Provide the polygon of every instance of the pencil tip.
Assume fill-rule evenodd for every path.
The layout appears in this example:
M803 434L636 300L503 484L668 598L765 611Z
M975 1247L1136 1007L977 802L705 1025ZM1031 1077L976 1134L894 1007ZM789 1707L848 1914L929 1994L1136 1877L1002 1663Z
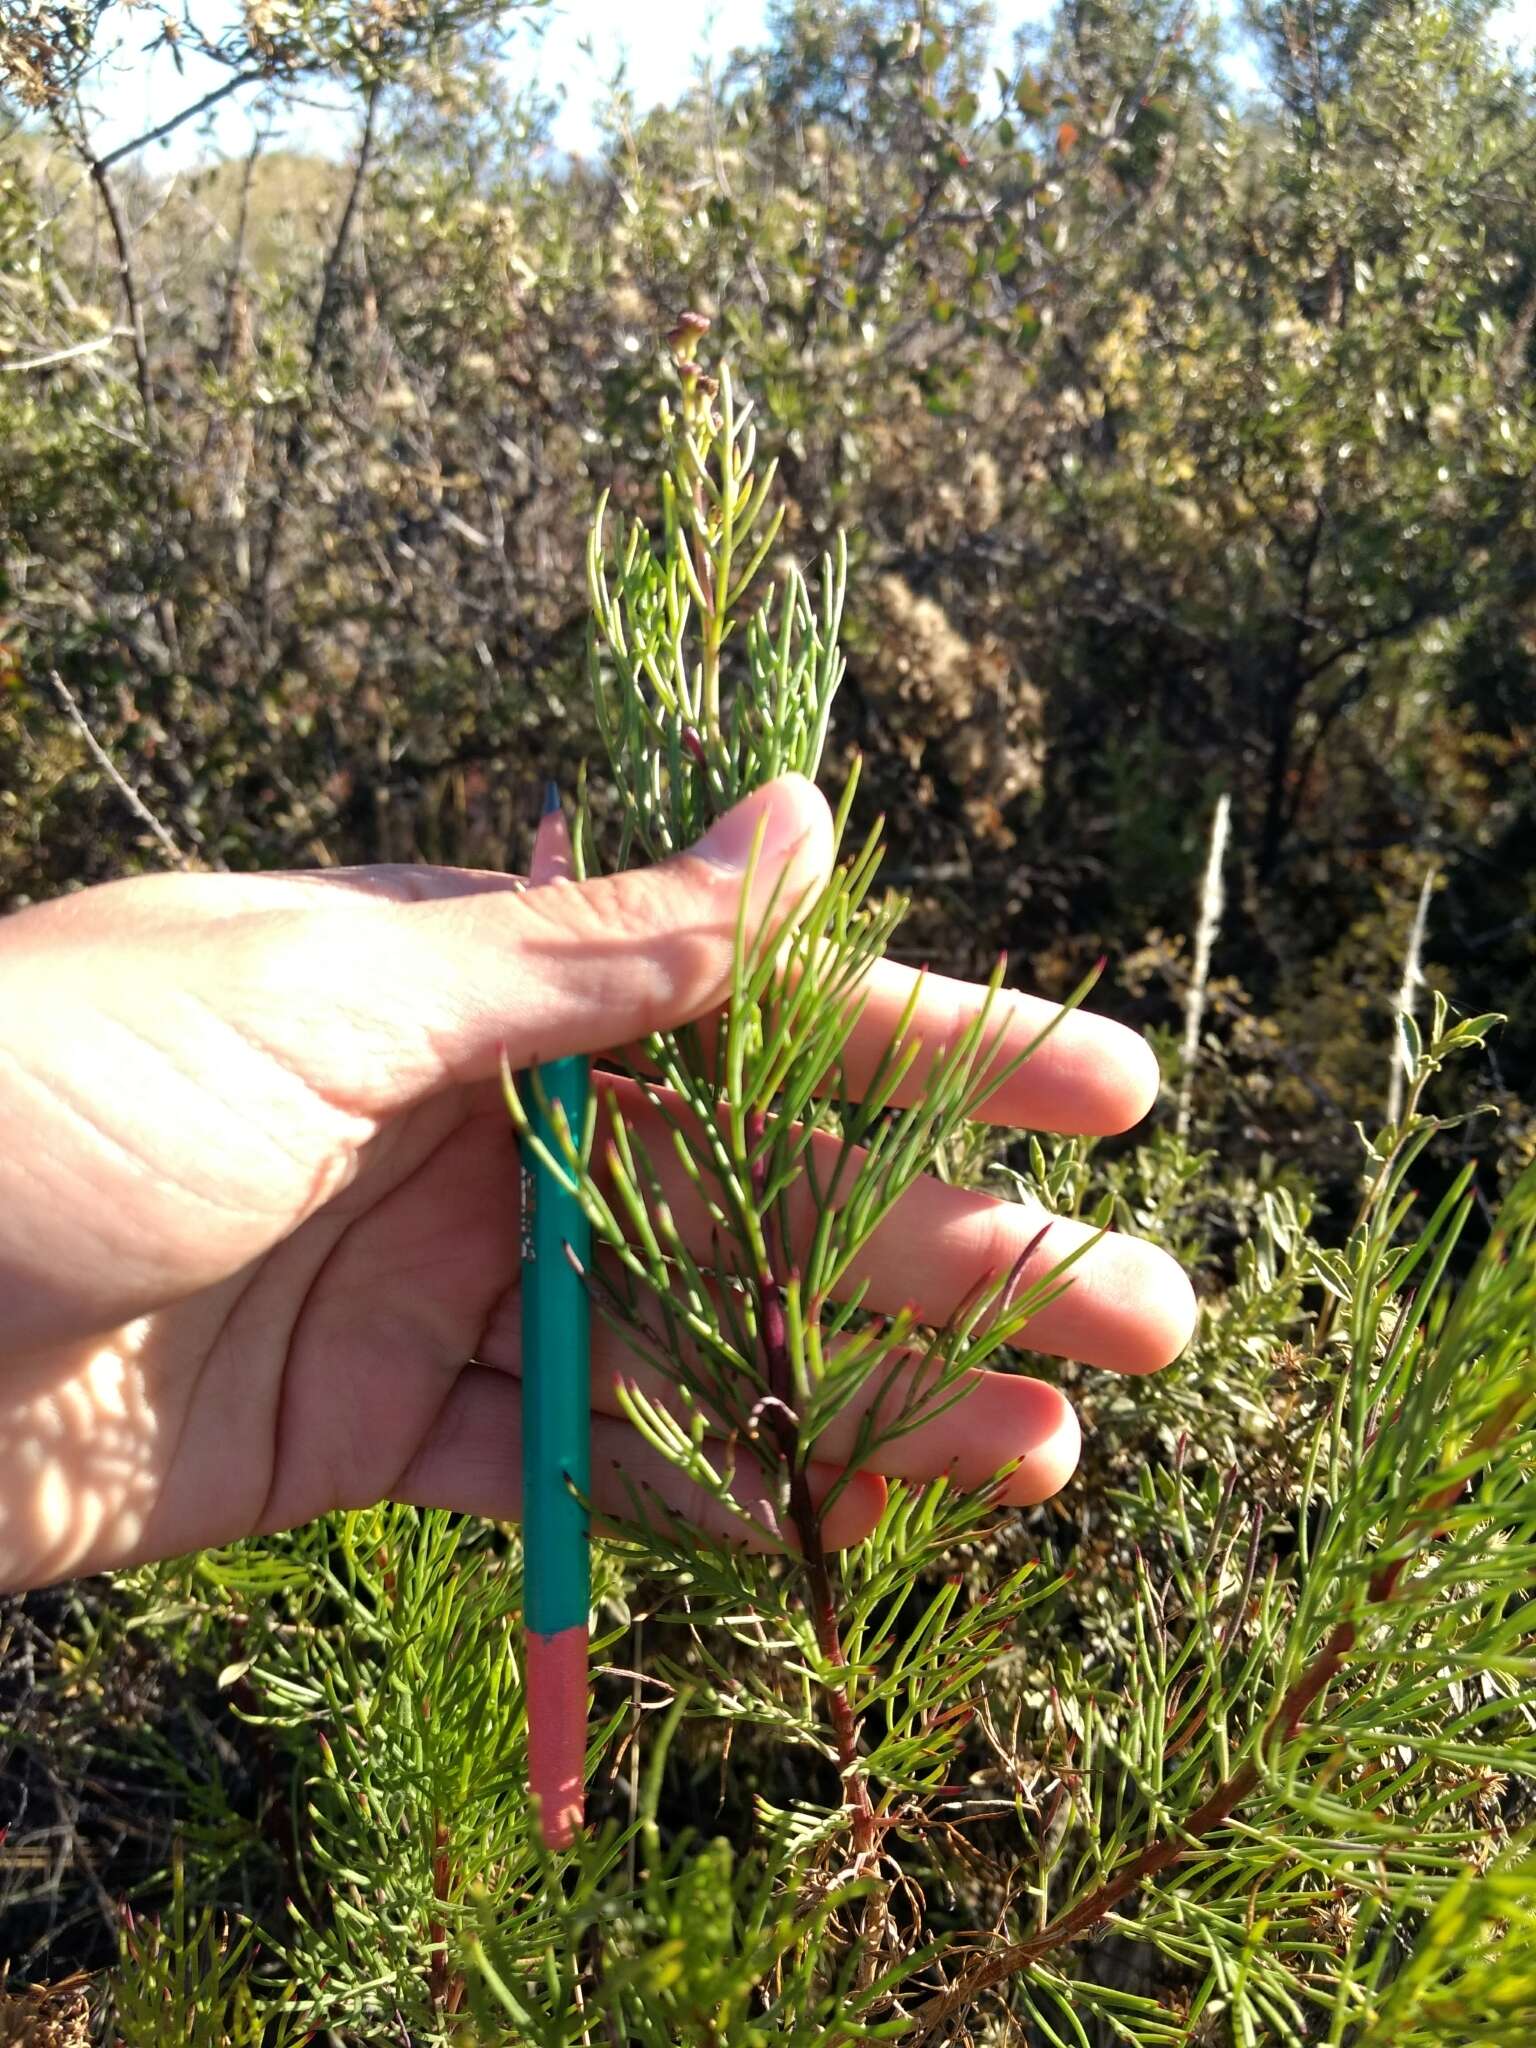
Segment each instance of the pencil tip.
M561 809L561 798L558 783L551 779L546 782L542 810L542 815L546 816Z

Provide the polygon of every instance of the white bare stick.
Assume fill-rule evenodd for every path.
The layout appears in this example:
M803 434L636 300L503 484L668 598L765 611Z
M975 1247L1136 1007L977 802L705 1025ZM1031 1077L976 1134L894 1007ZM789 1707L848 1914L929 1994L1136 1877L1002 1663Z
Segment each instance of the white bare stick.
M1224 901L1223 867L1230 826L1230 797L1224 792L1218 799L1213 817L1206 867L1203 880L1190 988L1187 1002L1182 1052L1182 1066L1176 1114L1176 1131L1180 1137L1187 1135L1191 1114L1194 1072L1197 1063L1213 946L1218 933Z
M129 328L115 327L100 336L44 354L21 359L11 358L0 360L0 374L41 370L68 361L97 353L110 347L115 340L130 335Z
M1432 864L1424 875L1410 932L1402 980L1394 1008L1390 1080L1386 1116L1387 1127L1395 1129L1402 1114L1405 1082L1409 1072L1409 1052L1401 1029L1403 1020L1414 1014L1418 990L1422 984L1422 952L1427 923L1427 914L1436 872Z
M171 864L184 871L193 871L194 864L130 785L97 739L58 671L48 670L47 681L61 708L82 738L92 758L127 804L135 816L149 831Z

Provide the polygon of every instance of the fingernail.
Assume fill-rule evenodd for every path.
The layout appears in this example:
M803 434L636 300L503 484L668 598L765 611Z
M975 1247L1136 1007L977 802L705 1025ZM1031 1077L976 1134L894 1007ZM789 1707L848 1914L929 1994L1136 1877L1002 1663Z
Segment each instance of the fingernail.
M745 873L760 830L762 838L758 859L761 867L772 873L782 866L806 834L806 820L788 792L771 785L746 797L718 820L692 850L696 854L728 872Z

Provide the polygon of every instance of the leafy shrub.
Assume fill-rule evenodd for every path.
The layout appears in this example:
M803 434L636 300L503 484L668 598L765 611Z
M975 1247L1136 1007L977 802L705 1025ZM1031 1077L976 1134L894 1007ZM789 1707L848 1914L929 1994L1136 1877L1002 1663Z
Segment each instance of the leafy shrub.
M1271 99L1232 115L1198 43L1108 6L1074 13L992 96L961 10L912 30L863 10L787 12L773 48L675 109L619 124L603 167L538 168L538 109L512 102L474 39L360 52L351 9L323 9L316 60L357 82L366 138L353 167L308 166L310 197L288 223L230 166L202 194L233 240L210 262L191 195L109 166L133 266L169 279L134 350L83 199L63 203L73 131L9 136L0 187L4 352L61 359L0 377L0 890L16 903L150 858L59 714L54 669L130 782L200 859L236 866L400 856L512 864L527 778L589 750L595 860L667 843L821 731L834 631L771 708L746 690L740 728L644 723L584 685L583 547L593 490L654 534L659 337L680 303L709 304L785 442L772 578L850 532L847 678L826 758L839 784L863 751L847 845L885 808L905 945L963 973L1024 933L1059 995L1107 940L1164 1043L1196 977L1184 942L1212 798L1232 792L1235 856L1182 1135L1168 1118L1131 1145L1000 1144L962 1119L925 1135L950 1176L1158 1236L1201 1275L1201 1329L1181 1364L1135 1387L1061 1368L1087 1425L1083 1477L1054 1504L1013 1517L944 1489L894 1490L881 1528L806 1595L805 1567L636 1530L600 1555L591 1841L555 1865L527 1827L514 1641L516 1536L390 1507L7 1608L0 1737L27 1805L0 1851L0 1904L22 1975L107 1963L123 2038L541 2041L974 2040L1415 2044L1517 2039L1531 2027L1530 1437L1536 1267L1522 1004L1503 1050L1434 998L1404 1110L1378 1138L1394 987L1426 859L1445 862L1427 957L1467 1004L1529 978L1530 777L1520 746L1529 681L1530 91L1459 13L1320 16L1317 65L1278 42ZM857 867L821 912L843 937L895 928ZM1459 1112L1484 1092L1502 1102L1502 1199ZM685 1394L636 1418L701 1479ZM616 1311L673 1284L664 1248ZM767 1090L769 1039L741 1050Z

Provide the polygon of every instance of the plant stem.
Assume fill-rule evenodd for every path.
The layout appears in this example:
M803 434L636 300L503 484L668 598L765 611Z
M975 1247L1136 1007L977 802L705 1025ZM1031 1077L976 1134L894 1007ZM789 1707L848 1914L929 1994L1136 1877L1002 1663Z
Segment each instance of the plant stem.
M1175 1128L1177 1136L1188 1136L1192 1112L1194 1075L1199 1055L1201 1026L1206 1005L1212 952L1219 931L1224 904L1223 867L1230 827L1230 795L1224 791L1218 798L1212 822L1187 1003Z
M283 459L267 519L258 587L260 599L259 636L264 645L270 637L280 543L292 494L306 466L310 425L319 406L317 380L333 326L340 312L342 272L351 248L354 224L372 167L381 82L375 78L366 91L360 137L352 174L323 269L318 303L309 343L305 383L283 443Z
M1076 1904L1034 1934L982 1960L923 2009L914 2045L929 2039L948 2018L966 2010L979 1994L1094 1929L1144 1884L1184 1858L1207 1835L1223 1825L1260 1784L1260 1753L1274 1741L1288 1742L1338 1674L1359 1640L1356 1620L1347 1617L1334 1624L1314 1658L1285 1693L1253 1755L1217 1787L1173 1835L1159 1835ZM1472 1439L1468 1449L1492 1450L1516 1424L1528 1403L1524 1393L1507 1398ZM1406 1555L1385 1565L1367 1582L1367 1605L1384 1606L1393 1599L1408 1561ZM1407 1526L1431 1524L1463 1492L1464 1480L1434 1491Z
M1184 1857L1202 1837L1224 1824L1259 1785L1257 1758L1251 1758L1227 1779L1190 1815L1177 1836L1159 1836L1079 1902L1034 1934L982 1960L953 1986L930 2001L919 2016L922 2029L913 2042L926 2041L949 2018L965 2010L983 1992L1093 1929L1141 1886ZM1342 1621L1334 1627L1314 1661L1287 1692L1272 1723L1272 1731L1288 1740L1339 1670L1358 1637L1353 1621Z
M790 1473L790 1515L799 1544L806 1585L806 1602L821 1657L835 1671L846 1671L846 1658L841 1641L832 1572L823 1544L820 1513L813 1501L798 1442L798 1423L792 1405L794 1385L789 1349L782 1266L770 1215L760 1212L766 1263L755 1278L765 1366L771 1402L767 1417ZM861 1862L877 1847L878 1832L868 1780L860 1759L857 1719L845 1680L834 1678L825 1686L856 1858ZM755 1198L761 1203L767 1173L761 1145L766 1133L766 1116L755 1110L744 1119L747 1142L754 1155L750 1173Z
M847 1669L839 1628L831 1569L822 1544L820 1519L802 1466L792 1474L790 1493L791 1515L801 1547L807 1590L807 1605L823 1660L837 1671ZM878 1831L867 1775L860 1759L857 1722L845 1680L832 1679L826 1690L856 1858L861 1864L877 1847Z
M101 201L116 255L119 281L126 311L145 438L150 449L157 456L162 452L162 433L149 354L143 290L138 271L133 239L106 161L96 156L88 144L82 122L77 147ZM178 622L171 597L162 590L155 596L155 609L170 668L179 667L181 657ZM165 470L157 464L155 486L159 501L158 516L161 531L156 550L155 581L163 564L166 538L172 523L172 509Z
M99 159L100 168L104 171L147 146L168 136L187 122L206 112L248 84L260 83L264 74L258 70L237 72L222 83L160 124L105 153Z
M114 185L102 160L86 152L87 169L101 199L116 254L119 281L129 321L131 347L146 438L152 448L159 448L161 435L148 349L146 324L131 235Z
M701 617L703 640L702 677L702 716L706 735L718 745L720 741L720 674L725 592L718 570L712 569L708 544L701 536L695 541L696 571L701 587L709 601ZM702 485L695 484L695 503L700 520L706 516L706 502Z
M173 837L129 783L95 735L83 713L57 671L51 669L44 672L46 680L61 708L83 740L94 761L137 818L150 832L171 865L184 871L192 871L194 864L177 844Z
M1387 1185L1393 1168L1416 1119L1428 1078L1427 1071L1421 1071L1412 1082L1394 1143L1381 1163L1362 1200L1350 1231L1352 1238L1364 1229ZM1313 1328L1312 1346L1313 1354L1320 1357L1335 1319L1339 1297L1331 1291L1324 1300Z
M466 1988L464 1977L454 1969L450 1960L446 1916L432 1918L427 1931L432 1951L428 1972L428 1992L435 2011L448 2014L457 2014L462 2006ZM434 1900L441 1905L451 1896L454 1875L446 1823L440 1815L434 1818L432 1877Z

